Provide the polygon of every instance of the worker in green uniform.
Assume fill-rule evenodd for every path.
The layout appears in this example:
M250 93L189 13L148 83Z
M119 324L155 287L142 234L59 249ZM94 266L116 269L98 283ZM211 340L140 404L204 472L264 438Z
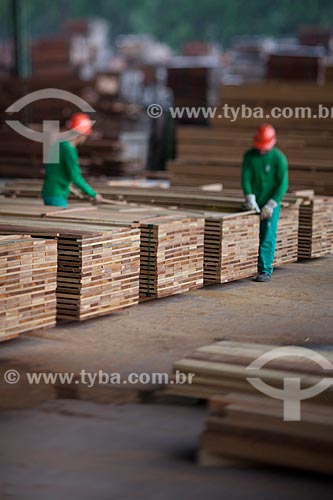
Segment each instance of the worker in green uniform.
M71 118L68 125L68 129L78 132L70 141L62 141L56 145L59 149L59 161L56 163L50 163L46 164L44 181L42 191L43 200L45 205L53 206L66 207L70 189L70 185L73 184L85 194L99 202L103 199L101 195L97 194L93 188L84 180L78 161L78 153L76 147L83 143L91 132L92 123L88 115L84 113L76 113Z
M283 153L275 147L276 141L276 132L273 126L265 124L258 129L254 138L254 147L245 153L243 161L242 174L242 187L246 200L245 205L248 210L255 210L260 216L260 240L258 266L258 273L256 281L261 282L266 282L270 281L273 270L272 266L276 247L276 239L278 224L280 213L280 203L288 188L288 165L287 160Z

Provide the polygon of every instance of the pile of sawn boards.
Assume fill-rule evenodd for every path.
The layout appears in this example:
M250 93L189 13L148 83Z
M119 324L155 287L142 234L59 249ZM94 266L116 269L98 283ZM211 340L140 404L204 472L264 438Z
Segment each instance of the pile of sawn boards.
M201 465L227 465L244 465L244 461L254 463L295 468L332 475L333 471L333 424L331 410L327 405L302 402L301 411L301 421L283 421L282 408L283 402L275 399L233 393L226 396L217 396L210 399L209 404L210 412L206 422L205 429L200 438L198 460Z
M174 364L174 372L179 371L183 374L193 374L184 384L175 384L176 376L172 378L167 390L168 394L209 400L210 413L207 419L205 430L200 438L199 460L202 465L227 464L226 460L243 460L273 465L285 466L332 474L333 470L333 424L331 407L333 399L333 387L328 388L314 399L301 402L300 421L285 419L283 401L262 395L247 379L257 377L270 386L283 388L285 378L299 378L302 382L302 388L311 387L332 374L332 370L324 370L318 363L314 351L300 352L296 347L284 347L282 352L260 369L248 367L259 357L277 348L277 346L223 341L196 349L193 353ZM329 362L333 361L332 352L317 351ZM309 352L313 354L311 359L307 357Z
M42 236L46 234L58 239L59 262L57 295L58 299L58 317L66 319L83 319L105 313L138 302L140 293L141 299L163 297L191 290L203 286L203 261L204 219L159 208L125 206L121 207L108 206L101 210L88 204L82 204L67 210L44 207L41 203L22 199L3 199L0 204L0 223L3 232L13 231ZM120 288L125 298L119 303L116 292L116 285Z
M204 265L204 277L205 283L222 283L254 276L257 272L257 267L259 244L259 217L255 214L247 213L223 214L207 213L205 217Z
M95 226L91 224L83 224L40 220L36 219L0 216L0 234L26 234L42 238L52 238L51 243L57 242L58 260L57 276L55 275L57 307L57 319L82 320L106 314L138 303L139 299L140 239L139 229L127 227Z
M176 149L178 158L168 165L170 180L173 185L194 186L217 182L223 183L224 187L230 189L239 188L240 184L242 158L246 150L251 149L256 128L266 120L277 128L277 146L286 154L289 165L289 183L291 189L315 189L316 194L333 196L333 163L332 146L333 128L329 113L333 103L332 85L288 84L267 83L259 85L225 85L220 88L220 107L215 114L210 127L179 127L177 131ZM229 109L229 119L224 113L224 104L238 112L237 119L233 118ZM270 118L273 109L281 111L280 117ZM290 110L294 116L283 117L283 112ZM241 116L241 110L245 108L246 112ZM260 105L262 114L257 114Z
M134 202L149 203L176 207L184 212L205 218L205 280L208 284L212 279L220 283L248 277L256 274L256 264L258 252L259 232L259 217L252 212L244 212L243 202L244 197L240 191L236 194L223 191L219 194L195 190L124 188L113 188L96 183L96 189L107 198L119 198ZM298 253L299 206L302 201L295 196L289 196L287 201L283 205L279 222L274 267L276 267L297 261ZM212 273L212 263L216 271Z
M0 280L1 284L0 307L0 341L7 340L32 329L39 329L54 326L56 318L56 294L57 272L57 253L56 242L52 240L36 239L29 236L15 235L15 233L11 236L0 236Z
M300 207L299 224L298 254L299 258L310 258L323 257L332 253L333 237L333 197L322 197L312 195L305 197Z
M203 281L204 219L196 217L191 217L180 212L174 212L156 207L118 206L108 206L93 210L89 207L84 206L72 212L64 210L49 215L51 217L66 220L86 222L90 221L96 224L138 225L141 235L140 258L140 298L160 298L202 287Z
M278 224L275 258L274 257L273 267L278 267L298 260L298 240L299 218L299 213L300 205L296 203L291 205L288 207L282 207Z
M130 205L111 209L110 207L92 211L92 207L86 209L83 203L81 212L78 207L73 211L59 211L59 216L75 219L113 222L130 224L136 222L140 222L141 228L141 262L140 291L141 297L150 296L163 297L162 282L163 267L168 266L169 284L165 291L169 295L177 292L177 285L171 279L177 280L177 273L170 265L177 262L170 260L172 250L175 245L181 244L183 258L179 253L178 260L182 258L184 275L179 291L185 291L186 283L186 254L191 257L192 269L190 277L191 287L202 284L202 277L197 273L202 272L202 257L204 264L204 280L205 284L214 283L222 283L252 276L256 273L257 265L259 234L259 217L252 212L242 212L242 203L231 199L226 212L218 212L197 210L181 211L162 209L155 206L134 206ZM197 219L204 219L204 242L193 240L194 233L192 221L192 244L188 246L185 230L186 220L195 220L198 225ZM27 207L31 201L20 199L5 199L0 204L0 213L9 215L21 212L20 204L23 202ZM162 240L163 231L168 234L167 243L167 251L163 251ZM172 219L178 235L172 235ZM200 222L200 234L196 236L202 238L202 227ZM40 204L38 209L39 215L43 209ZM193 269L195 259L197 264Z
M287 194L283 201L279 226L275 266L296 261L298 244L298 258L312 258L325 256L331 254L333 241L333 197L316 196L313 190L305 190ZM95 180L91 182L95 189L106 198L117 200L125 200L129 202L142 203L176 208L186 212L196 210L199 217L199 211L209 212L212 217L219 211L221 220L228 215L241 218L247 215L243 211L243 204L244 196L240 190L224 190L220 192L212 192L191 188L174 187L169 189L128 187L113 187ZM40 193L41 185L40 181L31 181L26 179L7 183L3 188L3 192L8 195L27 196L36 196ZM207 227L209 221L208 214L204 214ZM300 206L298 225L296 219L299 204ZM247 224L251 224L251 218L246 218Z

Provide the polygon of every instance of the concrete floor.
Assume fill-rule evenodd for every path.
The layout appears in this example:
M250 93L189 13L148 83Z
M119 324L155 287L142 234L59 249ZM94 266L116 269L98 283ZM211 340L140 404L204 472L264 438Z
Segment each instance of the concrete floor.
M214 499L285 500L311 500L315 494L324 499L331 498L332 484L322 477L278 470L254 468L234 469L202 469L195 465L194 456L206 411L202 407L153 404L142 404L136 388L106 390L102 386L93 389L27 385L24 376L26 371L78 372L83 369L90 371L118 372L124 375L133 372L170 372L174 362L196 347L224 339L288 345L295 344L311 347L320 344L333 345L333 257L311 261L305 261L277 270L271 283L259 285L250 280L206 288L179 296L145 303L113 315L84 323L65 325L36 334L28 334L0 346L0 436L0 500L43 499L113 500L126 499L164 500L173 495L177 500L209 498ZM10 368L19 370L22 382L7 386L2 380L1 373ZM106 405L95 404L86 400L110 403ZM63 401L64 397L81 401Z
M199 434L203 426L204 410L196 407L172 407L156 405L131 405L119 406L58 400L57 402L45 403L37 409L6 412L1 415L1 439L0 468L2 479L0 490L0 500L204 500L311 500L315 497L325 500L332 500L332 482L321 477L257 467L229 468L222 469L197 467L194 460Z

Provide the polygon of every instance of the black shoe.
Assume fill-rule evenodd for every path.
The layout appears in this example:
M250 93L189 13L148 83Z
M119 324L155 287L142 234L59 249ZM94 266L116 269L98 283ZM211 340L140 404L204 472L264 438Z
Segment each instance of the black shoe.
M259 273L257 276L255 281L258 282L267 282L271 281L271 276L265 273Z

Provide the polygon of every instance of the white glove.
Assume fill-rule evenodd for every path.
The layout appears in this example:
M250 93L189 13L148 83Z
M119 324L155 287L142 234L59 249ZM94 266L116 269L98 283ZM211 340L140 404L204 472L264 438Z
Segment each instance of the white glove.
M260 215L261 220L264 220L271 219L272 215L273 215L273 211L277 206L278 205L276 201L272 199L270 199L262 209L261 212L261 217Z
M255 213L260 213L260 209L256 201L256 196L253 194L248 194L250 195L246 195L245 208L248 210L254 210L257 212Z

